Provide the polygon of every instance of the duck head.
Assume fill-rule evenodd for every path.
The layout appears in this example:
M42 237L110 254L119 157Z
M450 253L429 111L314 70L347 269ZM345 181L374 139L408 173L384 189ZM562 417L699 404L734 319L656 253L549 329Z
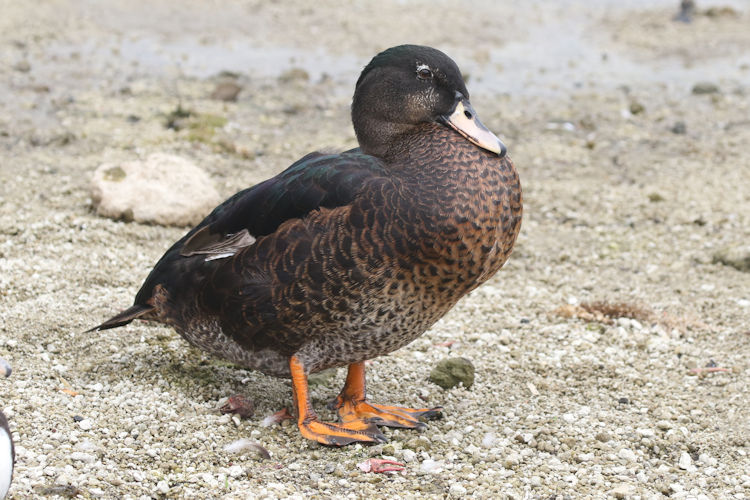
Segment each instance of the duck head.
M386 50L375 56L363 70L357 82L352 105L352 121L361 148L365 153L380 157L386 156L392 143L400 135L416 131L425 123L437 123L451 128L471 142L502 157L507 152L504 144L481 123L469 100L469 95L459 69L453 60L440 51L429 47L413 45L400 45Z

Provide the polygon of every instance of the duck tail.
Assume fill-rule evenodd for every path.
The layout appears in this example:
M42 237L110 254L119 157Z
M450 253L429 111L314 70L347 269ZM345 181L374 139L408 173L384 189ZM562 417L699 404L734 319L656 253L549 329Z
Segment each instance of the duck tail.
M129 323L135 319L141 317L154 310L154 306L148 305L136 304L109 319L101 324L90 329L83 333L89 333L95 331L99 331L123 326Z

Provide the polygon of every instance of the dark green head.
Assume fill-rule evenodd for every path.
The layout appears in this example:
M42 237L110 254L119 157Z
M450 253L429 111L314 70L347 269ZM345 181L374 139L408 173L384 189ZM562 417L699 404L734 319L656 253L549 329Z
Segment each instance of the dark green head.
M364 152L377 156L383 156L387 151L390 143L401 134L407 134L424 123L435 122L452 128L476 145L503 156L505 149L501 142L481 124L469 102L469 94L460 71L455 62L442 52L433 48L415 45L400 45L386 50L375 56L363 70L356 84L352 107L352 118L359 143Z

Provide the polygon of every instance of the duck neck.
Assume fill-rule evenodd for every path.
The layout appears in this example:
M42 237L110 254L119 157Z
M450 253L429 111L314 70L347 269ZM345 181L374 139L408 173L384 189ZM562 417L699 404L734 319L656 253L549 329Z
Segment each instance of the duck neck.
M371 117L353 114L352 118L354 123L354 127L360 148L363 152L369 155L386 160L393 155L393 144L397 144L401 137L408 134L409 130L413 125L402 124L384 120L380 120L376 117Z
M396 137L381 158L386 162L393 173L404 179L411 179L423 185L429 185L435 182L461 183L476 175L476 170L482 167L485 152L454 131L441 124L432 122L422 124Z

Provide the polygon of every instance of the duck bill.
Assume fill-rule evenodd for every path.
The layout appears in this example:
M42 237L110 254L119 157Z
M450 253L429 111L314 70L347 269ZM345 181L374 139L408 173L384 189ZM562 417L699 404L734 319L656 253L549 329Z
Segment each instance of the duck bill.
M480 147L496 154L501 157L505 156L507 149L500 139L482 124L467 98L463 98L458 101L454 111L449 115L441 117L445 123L471 142Z

